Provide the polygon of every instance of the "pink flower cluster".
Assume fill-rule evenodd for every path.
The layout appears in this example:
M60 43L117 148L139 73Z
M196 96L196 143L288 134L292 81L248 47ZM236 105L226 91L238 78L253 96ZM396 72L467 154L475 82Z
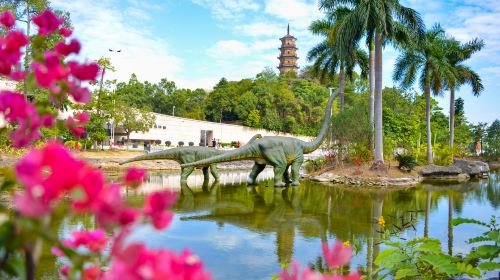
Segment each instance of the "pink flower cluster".
M85 131L84 127L90 120L90 116L88 112L81 112L76 114L75 113L74 117L68 117L65 124L68 129L72 132L75 137L79 138L83 135Z
M40 138L41 136L39 129L42 127L50 127L53 123L53 117L49 114L41 116L38 114L34 106L27 101L24 96L19 93L10 91L0 91L0 112L3 113L5 120L11 123L17 124L17 128L11 132L10 136L12 140L12 147L23 147L28 145L32 141Z
M19 62L21 57L23 53L21 49L26 46L29 42L28 38L23 32L16 30L11 29L15 22L15 18L8 10L0 14L0 22L8 31L5 36L0 36L0 74L9 76L12 72L12 68L15 66L19 66ZM17 74L14 76L18 76Z
M345 276L336 274L335 270L345 265L349 264L352 256L352 250L351 246L344 246L341 241L337 240L331 249L325 241L322 246L323 254L328 266L334 272L331 274L323 274L308 268L304 269L301 274L299 271L299 266L297 262L292 262L292 270L283 270L279 275L279 279L284 280L360 280L361 276L359 272L355 272Z
M135 188L139 186L142 182L146 174L146 171L142 169L132 167L128 169L125 175L124 179L124 183L128 186Z
M16 173L20 182L25 186L25 192L16 194L14 198L15 209L25 216L32 217L38 217L51 212L53 203L66 194L73 194L72 206L76 211L94 213L99 224L105 227L111 227L117 225L128 225L136 221L140 214L143 214L144 218L151 219L156 229L163 229L171 222L172 214L167 209L175 202L177 195L171 191L152 193L147 198L147 202L142 211L127 206L121 195L121 187L116 184L107 184L101 171L92 167L81 160L74 158L67 149L57 142L50 142L44 148L31 150L16 166Z
M188 280L207 280L211 279L211 275L203 270L203 264L199 258L187 250L185 250L178 255L168 250L150 250L143 244L134 243L113 252L113 260L109 271L104 275L103 279L113 279L130 280L155 279Z

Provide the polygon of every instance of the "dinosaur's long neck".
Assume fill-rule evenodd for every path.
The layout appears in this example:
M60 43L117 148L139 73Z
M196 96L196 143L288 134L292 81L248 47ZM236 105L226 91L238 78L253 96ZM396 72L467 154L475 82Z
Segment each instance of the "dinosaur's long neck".
M177 160L178 158L178 151L175 149L168 149L170 150L166 150L147 154L135 157L125 161L121 162L120 165L127 163L138 161L146 160L165 159Z
M332 93L331 91L328 101L325 112L323 123L319 133L317 136L313 141L309 142L304 142L303 148L303 152L306 153L310 153L317 149L321 144L326 136L327 133L329 129L331 116L332 105L335 97L336 97L337 93L338 92Z

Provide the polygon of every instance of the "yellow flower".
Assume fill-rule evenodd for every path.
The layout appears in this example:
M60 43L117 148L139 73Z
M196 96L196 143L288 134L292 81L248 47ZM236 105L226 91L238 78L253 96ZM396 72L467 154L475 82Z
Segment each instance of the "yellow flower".
M386 223L383 216L380 216L378 219L378 223L380 226L380 227L384 228Z
M350 242L349 241L345 241L344 243L343 241L343 246L345 247L349 247L350 246Z

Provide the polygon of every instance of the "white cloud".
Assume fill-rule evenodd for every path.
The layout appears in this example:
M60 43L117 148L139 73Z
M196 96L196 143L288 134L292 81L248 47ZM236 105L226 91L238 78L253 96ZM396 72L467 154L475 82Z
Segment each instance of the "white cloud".
M259 10L259 5L256 1L252 0L190 0L194 3L209 9L214 16L219 19L238 19L243 17L246 11L255 11Z
M280 25L276 23L272 23L258 20L260 21L252 22L252 23L235 26L234 29L239 32L243 35L256 36L256 37L263 36L278 36L283 34L284 28Z
M314 19L321 18L322 14L319 10L317 1L295 0L265 0L265 12L275 17L289 21L291 25L298 29L306 29Z
M117 3L113 0L94 0L76 1L52 0L52 4L56 7L70 12L74 29L74 35L83 42L82 55L89 60L95 60L103 56L111 58L112 63L116 66L117 72L108 74L107 79L128 80L132 73L136 73L139 79L155 82L164 77L175 77L182 69L183 61L170 53L167 42L154 36L145 29L144 25L140 26L135 25L133 19L130 18L131 14L141 17L147 16L147 2L139 2L135 5L133 0L131 8L123 11L117 9ZM110 53L107 49L121 50L120 53Z

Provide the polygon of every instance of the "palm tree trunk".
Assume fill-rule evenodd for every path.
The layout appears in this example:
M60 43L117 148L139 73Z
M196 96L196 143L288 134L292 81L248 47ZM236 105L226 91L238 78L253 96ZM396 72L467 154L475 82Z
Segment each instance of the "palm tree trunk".
M451 88L450 91L450 117L449 132L450 130L449 145L452 149L454 145L454 127L455 123L454 119L455 113L455 92L454 88Z
M370 92L369 101L369 111L370 121L372 133L371 139L372 151L374 147L373 135L374 131L374 103L375 81L375 54L373 38L370 42L369 47L369 88Z
M427 156L428 164L432 164L433 162L432 147L432 142L431 137L432 139L431 130L431 105L430 84L430 80L428 77L426 80L425 90L426 100L426 118L427 138Z
M345 72L344 65L342 62L340 66L339 79L339 103L340 111L342 112L344 108L344 100L345 82Z
M375 128L375 152L374 156L375 164L384 163L383 150L383 138L382 115L382 39L380 34L376 32L375 37L375 95L374 106Z

